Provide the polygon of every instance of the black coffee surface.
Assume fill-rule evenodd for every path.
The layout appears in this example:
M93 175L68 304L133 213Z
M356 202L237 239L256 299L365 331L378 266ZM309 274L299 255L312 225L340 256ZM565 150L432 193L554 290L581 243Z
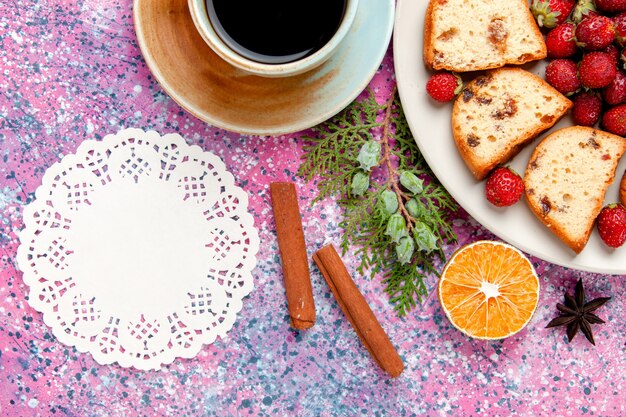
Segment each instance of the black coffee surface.
M307 56L318 50L327 43L337 30L343 17L346 0L206 0L209 18L217 33L228 46L240 55L257 62L275 64L291 62Z

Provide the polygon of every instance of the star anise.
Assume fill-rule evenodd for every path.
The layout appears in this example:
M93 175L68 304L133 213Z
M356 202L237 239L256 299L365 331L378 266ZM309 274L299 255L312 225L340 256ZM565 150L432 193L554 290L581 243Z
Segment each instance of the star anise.
M601 324L606 322L592 312L597 309L609 301L611 297L601 297L585 303L585 297L582 278L576 284L574 298L565 292L565 304L557 303L556 307L562 314L550 321L546 327L549 328L563 325L567 325L567 331L568 341L572 341L579 329L583 332L588 341L595 345L591 324Z

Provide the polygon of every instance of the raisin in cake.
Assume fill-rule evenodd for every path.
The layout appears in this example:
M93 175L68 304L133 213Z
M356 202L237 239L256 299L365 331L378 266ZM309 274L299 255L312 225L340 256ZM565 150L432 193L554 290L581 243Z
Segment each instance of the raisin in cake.
M508 64L520 64L545 58L547 54L544 40L530 11L527 0L430 0L425 17L424 38L424 60L429 68L437 70L444 69L460 72L498 68Z
M551 127L568 111L573 103L542 79L520 68L505 67L500 69L488 71L485 75L481 75L469 83L455 101L452 113L452 122L453 136L460 154L476 179L482 179L496 166L504 163L514 156L530 141L543 131Z
M575 126L558 130L547 136L537 147L531 157L524 176L526 200L537 218L574 251L578 254L584 248L592 231L595 220L602 208L607 187L613 182L616 168L620 158L626 149L626 139L622 137L588 127Z

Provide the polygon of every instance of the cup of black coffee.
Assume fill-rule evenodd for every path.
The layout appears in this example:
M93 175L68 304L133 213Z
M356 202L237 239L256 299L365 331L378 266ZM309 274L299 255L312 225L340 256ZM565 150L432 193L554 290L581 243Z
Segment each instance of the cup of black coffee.
M331 56L348 32L356 14L359 0L188 0L191 14L197 29L204 40L220 57L234 66L253 74L269 77L281 77L299 74L319 66Z

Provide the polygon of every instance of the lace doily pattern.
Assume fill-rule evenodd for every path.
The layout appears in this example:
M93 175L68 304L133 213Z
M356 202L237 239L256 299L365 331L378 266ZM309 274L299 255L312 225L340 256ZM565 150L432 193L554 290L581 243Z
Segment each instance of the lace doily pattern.
M218 157L195 146L190 146L178 135L127 129L98 141L89 140L82 143L75 154L67 156L48 169L32 203L24 211L25 228L20 234L18 264L30 289L29 303L44 315L44 320L60 341L92 355L101 364L117 362L122 366L143 369L155 369L180 357L194 357L203 344L209 344L230 330L242 305L241 299L253 289L251 270L255 267L259 241L252 217L247 211L248 198Z

